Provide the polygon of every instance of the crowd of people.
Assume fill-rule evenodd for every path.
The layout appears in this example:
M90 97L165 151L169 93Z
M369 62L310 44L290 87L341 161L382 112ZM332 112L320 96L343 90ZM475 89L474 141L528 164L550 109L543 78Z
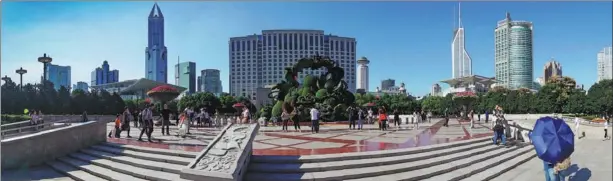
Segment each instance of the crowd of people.
M216 127L221 127L223 123L214 121L213 117L206 108L195 109L191 107L186 108L181 112L172 111L165 103L156 118L154 114L155 105L151 104L147 104L144 109L131 111L130 109L126 107L123 112L116 115L115 124L114 129L109 132L108 137L120 138L122 132L127 132L127 137L131 139L130 130L131 127L138 128L141 130L138 139L139 141L143 141L142 137L146 134L148 142L152 142L152 134L156 125L154 120L158 120L158 122L161 128L162 135L171 135L170 131L171 119L172 117L176 120L175 124L178 128L178 136L185 137L190 134L190 127L203 127L207 126L212 127L214 123ZM245 106L238 117L237 123L251 123L251 114ZM84 120L86 117L84 112ZM133 126L131 126L131 122L133 122Z

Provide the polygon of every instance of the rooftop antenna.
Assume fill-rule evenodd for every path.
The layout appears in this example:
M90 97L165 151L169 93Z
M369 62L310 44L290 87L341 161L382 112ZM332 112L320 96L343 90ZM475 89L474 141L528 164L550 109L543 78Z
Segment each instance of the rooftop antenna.
M177 71L176 76L175 85L179 86L180 70L179 66L180 67L179 63L180 57L179 55L177 58L177 66L176 64L177 68Z
M462 28L461 17L461 3L462 2L458 1L458 28Z

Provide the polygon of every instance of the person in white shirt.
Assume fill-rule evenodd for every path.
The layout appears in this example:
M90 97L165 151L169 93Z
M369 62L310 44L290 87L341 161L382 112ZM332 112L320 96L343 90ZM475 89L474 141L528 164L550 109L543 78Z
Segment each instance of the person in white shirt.
M319 112L314 106L312 109L311 107L310 113L312 124L311 129L313 134L314 133L318 133L319 129L319 120L318 122L319 116Z
M147 105L145 109L141 112L143 121L143 127L141 130L141 132L138 140L140 141L144 141L142 139L143 132L144 133L147 135L149 143L150 142L152 142L151 138L151 134L153 131L153 114L151 110L152 109L154 108L154 105Z
M372 124L374 123L373 120L374 117L372 109L369 109L368 112L368 124Z
M580 123L580 119L577 117L575 117L574 121L575 125L575 129L574 131L576 136L580 134L579 129Z
M250 113L248 108L246 106L245 108L244 106L243 111L241 115L242 124L249 124L250 122Z
M608 119L607 121L606 117L604 117L605 121L604 119L604 139L606 140L611 138L608 136Z

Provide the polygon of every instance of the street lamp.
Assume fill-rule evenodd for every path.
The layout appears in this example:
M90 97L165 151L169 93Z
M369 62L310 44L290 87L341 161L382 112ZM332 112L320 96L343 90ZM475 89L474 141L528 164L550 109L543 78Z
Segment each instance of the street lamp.
M11 81L11 78L6 75L0 79L4 81L6 82L4 83Z
M20 74L20 91L22 88L23 84L22 79L23 81L23 74L26 74L27 72L27 70L26 70L21 67L19 68L21 69L17 69L16 72L18 74Z
M40 82L44 84L44 81L48 80L47 79L47 67L48 63L52 62L52 58L47 56L46 53L41 57L38 57L38 62L43 63L43 82Z

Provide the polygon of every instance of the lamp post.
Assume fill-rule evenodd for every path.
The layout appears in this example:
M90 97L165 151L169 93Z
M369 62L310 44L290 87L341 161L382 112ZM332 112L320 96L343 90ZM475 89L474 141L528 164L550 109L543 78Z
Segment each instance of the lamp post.
M0 79L4 81L6 82L4 83L11 81L11 78L6 75Z
M41 57L38 57L38 62L43 63L43 79L41 83L44 84L44 83L47 79L47 67L48 63L52 62L52 58L47 56L46 53Z
M19 68L21 69L17 69L16 72L16 73L20 75L20 90L22 90L23 82L22 83L23 79L23 74L26 74L27 72L27 70L26 70L21 67Z

